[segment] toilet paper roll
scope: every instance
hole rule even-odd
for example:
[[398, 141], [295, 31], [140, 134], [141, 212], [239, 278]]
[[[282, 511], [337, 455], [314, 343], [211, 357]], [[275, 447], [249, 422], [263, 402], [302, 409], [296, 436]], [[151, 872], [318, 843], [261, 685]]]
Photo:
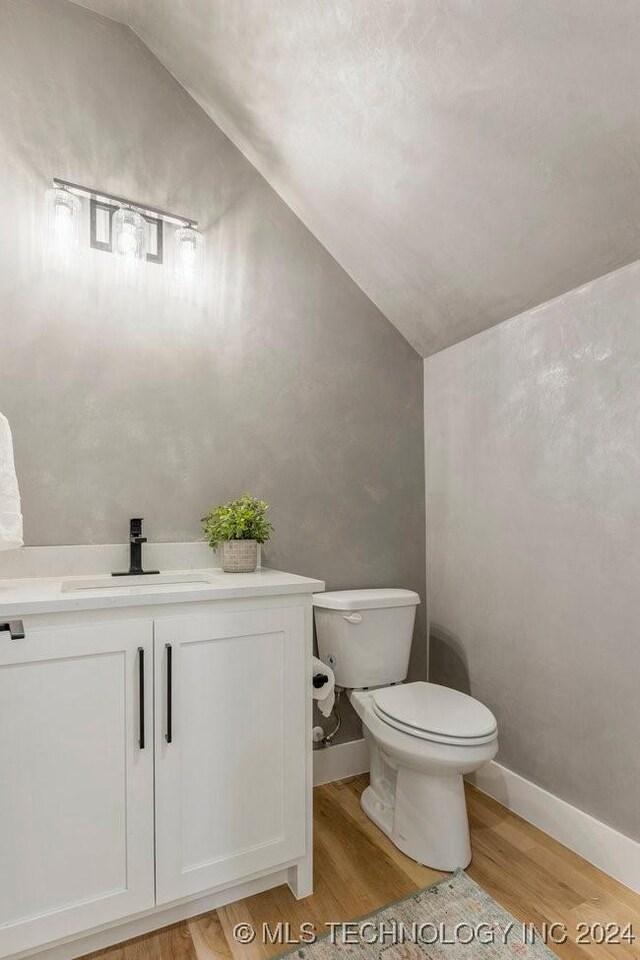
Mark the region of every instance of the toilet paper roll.
[[313, 657], [312, 668], [312, 677], [326, 676], [328, 680], [320, 686], [313, 686], [313, 699], [317, 701], [320, 712], [326, 717], [329, 717], [333, 709], [335, 701], [335, 677], [332, 669], [325, 664], [317, 657]]

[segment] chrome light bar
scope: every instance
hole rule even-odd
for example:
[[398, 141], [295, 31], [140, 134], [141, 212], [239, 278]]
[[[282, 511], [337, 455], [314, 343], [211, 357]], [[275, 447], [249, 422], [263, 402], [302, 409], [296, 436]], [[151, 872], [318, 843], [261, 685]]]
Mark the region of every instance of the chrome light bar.
[[69, 192], [101, 202], [131, 208], [145, 215], [157, 218], [169, 223], [179, 226], [197, 229], [199, 221], [176, 215], [155, 207], [141, 204], [126, 198], [83, 186], [54, 176], [53, 183], [55, 187], [67, 189]]

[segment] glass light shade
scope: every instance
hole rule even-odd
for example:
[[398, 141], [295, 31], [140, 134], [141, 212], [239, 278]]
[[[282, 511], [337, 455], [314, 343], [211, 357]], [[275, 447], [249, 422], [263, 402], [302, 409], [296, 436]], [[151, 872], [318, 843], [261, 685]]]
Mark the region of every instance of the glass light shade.
[[189, 284], [200, 278], [203, 272], [204, 260], [204, 237], [198, 230], [192, 227], [181, 227], [176, 230], [174, 237], [174, 272], [179, 281]]
[[69, 259], [77, 250], [79, 245], [82, 208], [80, 198], [66, 189], [56, 187], [46, 191], [47, 227], [47, 235], [46, 240], [48, 253], [58, 260], [63, 261]]
[[147, 225], [143, 216], [134, 209], [127, 207], [120, 207], [113, 216], [112, 226], [113, 232], [113, 248], [116, 253], [129, 260], [140, 260], [146, 256], [147, 234]]

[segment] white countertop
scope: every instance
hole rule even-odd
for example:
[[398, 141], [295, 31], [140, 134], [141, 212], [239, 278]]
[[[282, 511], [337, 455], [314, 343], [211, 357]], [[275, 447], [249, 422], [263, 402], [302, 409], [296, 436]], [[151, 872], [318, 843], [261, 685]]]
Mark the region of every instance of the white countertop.
[[[31, 614], [151, 605], [280, 595], [305, 594], [324, 591], [324, 582], [267, 568], [262, 568], [251, 574], [228, 574], [217, 568], [196, 571], [207, 576], [211, 582], [154, 584], [152, 575], [143, 585], [126, 585], [126, 578], [113, 586], [63, 592], [64, 577], [0, 580], [0, 619], [19, 618]], [[184, 571], [162, 571], [163, 574], [180, 573]], [[87, 580], [96, 579], [94, 575]]]

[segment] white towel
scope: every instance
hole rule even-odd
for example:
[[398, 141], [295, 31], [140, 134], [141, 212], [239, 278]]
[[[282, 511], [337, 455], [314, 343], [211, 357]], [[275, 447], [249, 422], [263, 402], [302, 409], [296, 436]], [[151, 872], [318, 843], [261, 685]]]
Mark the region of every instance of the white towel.
[[12, 437], [8, 420], [0, 413], [0, 550], [8, 550], [23, 546], [23, 523], [18, 485], [15, 470]]
[[319, 658], [313, 657], [312, 670], [312, 675], [321, 674], [328, 677], [327, 682], [322, 686], [318, 688], [313, 687], [313, 699], [317, 701], [320, 712], [326, 717], [329, 717], [333, 709], [335, 700], [335, 676], [332, 669], [322, 662]]

